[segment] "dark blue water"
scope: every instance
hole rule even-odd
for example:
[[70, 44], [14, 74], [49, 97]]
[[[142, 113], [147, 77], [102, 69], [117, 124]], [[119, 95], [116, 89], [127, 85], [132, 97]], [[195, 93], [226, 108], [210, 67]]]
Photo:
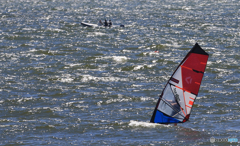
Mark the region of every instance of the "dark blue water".
[[[222, 1], [199, 0], [195, 1], [185, 0], [163, 0], [159, 1], [153, 0], [115, 0], [111, 1], [99, 0], [62, 0], [58, 1], [52, 0], [20, 0], [16, 1], [2, 0], [0, 4], [0, 59], [1, 71], [0, 90], [1, 94], [0, 103], [0, 145], [209, 145], [213, 144], [220, 145], [238, 145], [237, 141], [230, 143], [226, 139], [235, 138], [240, 139], [239, 134], [240, 75], [239, 68], [240, 53], [239, 46], [240, 42], [239, 37], [240, 2], [232, 0]], [[196, 42], [210, 55], [203, 81], [189, 121], [178, 126], [154, 124], [148, 123], [156, 104], [158, 97], [169, 78], [180, 62]], [[99, 19], [111, 19], [114, 25], [125, 24], [124, 28], [117, 27], [109, 28], [91, 28], [81, 26], [81, 22], [97, 23]], [[210, 142], [211, 137], [215, 138], [215, 143]]]

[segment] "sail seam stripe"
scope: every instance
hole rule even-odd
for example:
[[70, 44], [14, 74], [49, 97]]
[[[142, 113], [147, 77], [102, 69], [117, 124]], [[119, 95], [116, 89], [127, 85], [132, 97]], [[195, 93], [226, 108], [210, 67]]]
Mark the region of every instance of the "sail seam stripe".
[[172, 85], [184, 91], [185, 92], [187, 92], [197, 96], [197, 94], [193, 93], [192, 92], [178, 86], [171, 84]]
[[195, 72], [204, 74], [204, 72], [196, 70], [192, 68], [191, 68], [181, 65], [182, 68], [187, 68], [185, 69], [191, 70]]
[[182, 108], [181, 106], [180, 108], [182, 111], [185, 117], [186, 117], [186, 115], [183, 109]]
[[183, 91], [184, 101], [185, 105], [186, 115], [188, 113], [187, 110], [186, 106], [185, 93]]

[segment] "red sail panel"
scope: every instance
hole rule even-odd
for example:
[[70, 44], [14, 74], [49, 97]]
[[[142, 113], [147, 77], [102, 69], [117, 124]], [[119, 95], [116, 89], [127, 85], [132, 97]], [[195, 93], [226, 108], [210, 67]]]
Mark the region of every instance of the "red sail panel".
[[208, 58], [208, 57], [209, 56], [200, 54], [192, 53], [191, 53], [187, 59], [183, 64], [183, 66], [190, 68], [197, 71], [204, 72], [205, 70], [206, 65]]
[[203, 75], [202, 73], [198, 73], [194, 71], [184, 67], [182, 67], [182, 76], [183, 90], [185, 90], [189, 92], [193, 93], [197, 95], [200, 87], [201, 82]]
[[182, 71], [182, 77], [183, 89], [190, 92], [196, 94], [197, 96], [200, 86], [203, 76], [203, 74], [205, 70], [208, 57], [207, 55], [198, 54], [194, 53], [191, 53], [186, 60], [182, 65], [181, 67]]

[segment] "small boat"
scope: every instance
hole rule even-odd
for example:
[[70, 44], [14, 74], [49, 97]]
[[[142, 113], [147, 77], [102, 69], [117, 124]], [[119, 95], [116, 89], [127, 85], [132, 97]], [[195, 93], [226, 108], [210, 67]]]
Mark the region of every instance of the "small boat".
[[81, 22], [81, 25], [88, 27], [124, 27], [124, 25], [120, 24], [122, 25], [117, 25], [107, 26], [94, 24], [91, 23]]

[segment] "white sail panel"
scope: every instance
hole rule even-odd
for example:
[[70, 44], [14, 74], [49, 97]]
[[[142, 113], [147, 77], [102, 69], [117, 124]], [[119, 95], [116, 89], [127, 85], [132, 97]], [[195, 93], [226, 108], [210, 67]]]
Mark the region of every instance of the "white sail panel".
[[179, 104], [184, 115], [186, 116], [186, 112], [187, 114], [186, 109], [184, 95], [184, 91], [181, 89], [177, 87], [173, 86], [171, 86], [173, 93], [177, 100]]
[[181, 88], [183, 87], [182, 84], [182, 74], [181, 67], [179, 67], [173, 75], [169, 81], [169, 83], [170, 83], [177, 86]]
[[158, 109], [160, 111], [164, 113], [169, 116], [174, 117], [178, 119], [183, 120], [185, 116], [184, 115], [181, 110], [180, 106], [176, 100], [176, 98], [175, 98], [170, 84], [168, 84], [165, 89], [163, 94], [162, 99], [159, 104]]
[[188, 114], [190, 114], [192, 107], [194, 103], [194, 101], [196, 97], [197, 96], [193, 94], [188, 92], [184, 92], [186, 105], [187, 113]]

